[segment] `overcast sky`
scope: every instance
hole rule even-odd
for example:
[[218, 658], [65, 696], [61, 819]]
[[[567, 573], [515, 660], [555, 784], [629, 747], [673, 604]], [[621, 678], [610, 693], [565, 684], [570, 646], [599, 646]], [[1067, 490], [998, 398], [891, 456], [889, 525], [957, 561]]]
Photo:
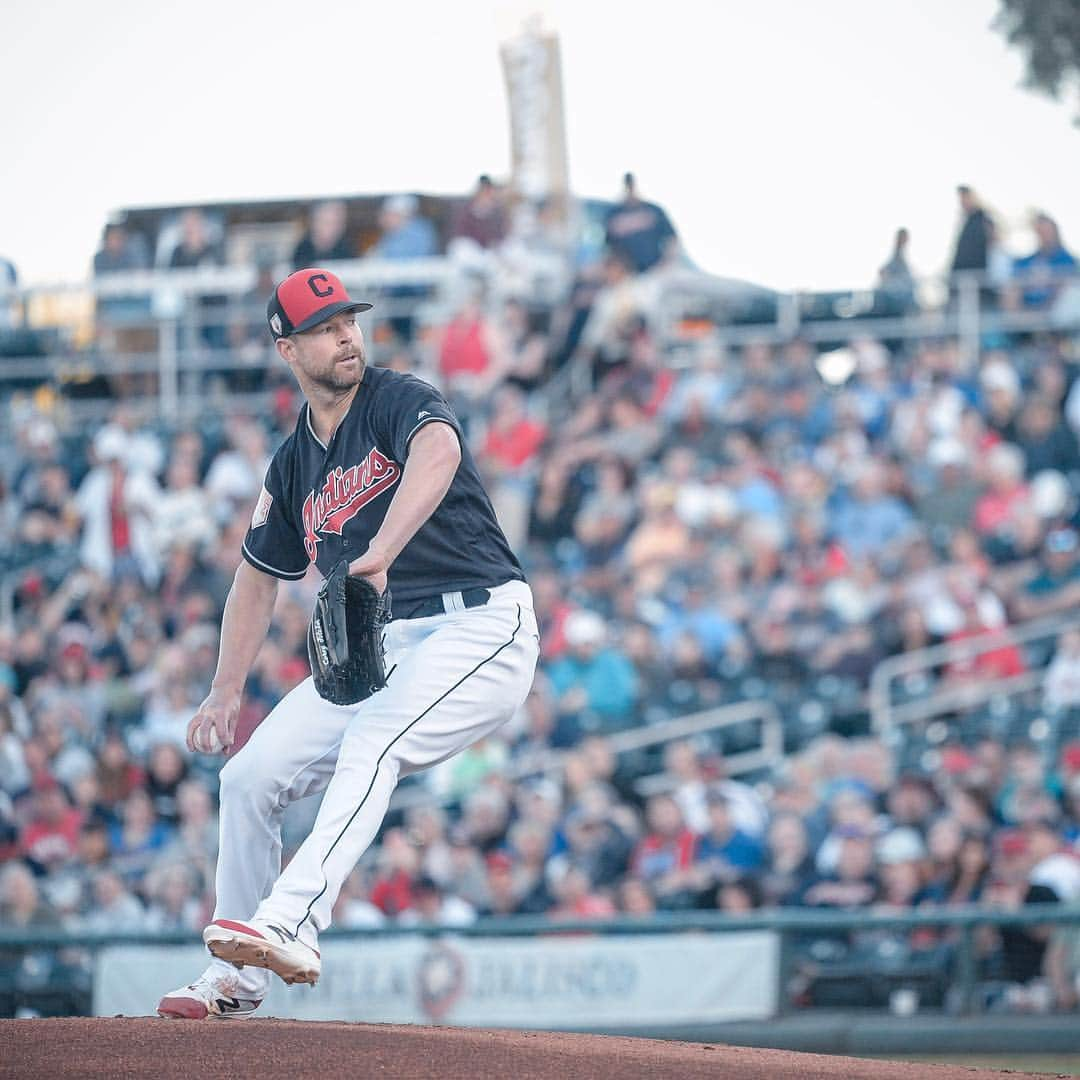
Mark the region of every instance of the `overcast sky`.
[[[1056, 214], [1070, 243], [1080, 247], [1080, 137], [1067, 108], [1020, 90], [1021, 61], [990, 28], [995, 0], [665, 0], [661, 3], [551, 0], [542, 6], [562, 39], [571, 180], [576, 193], [614, 198], [622, 171], [636, 170], [644, 194], [666, 206], [693, 257], [708, 270], [782, 287], [827, 287], [867, 283], [884, 260], [896, 225], [912, 229], [912, 261], [921, 273], [942, 269], [956, 228], [955, 183], [974, 184], [1006, 223], [1020, 225], [1034, 206]], [[83, 278], [108, 212], [115, 207], [263, 197], [403, 190], [462, 193], [482, 170], [504, 177], [509, 163], [507, 115], [497, 49], [500, 33], [525, 5], [476, 0], [307, 5], [288, 0], [192, 0], [173, 6], [134, 0], [37, 0], [6, 9], [0, 59], [5, 141], [0, 204], [0, 253], [14, 260], [26, 282]]]

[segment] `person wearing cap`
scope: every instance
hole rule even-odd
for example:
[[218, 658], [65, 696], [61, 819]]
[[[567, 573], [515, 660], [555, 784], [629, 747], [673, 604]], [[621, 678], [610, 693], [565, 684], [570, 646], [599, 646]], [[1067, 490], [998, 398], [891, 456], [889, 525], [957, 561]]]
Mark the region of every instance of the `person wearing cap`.
[[[409, 374], [368, 367], [357, 315], [372, 306], [353, 298], [333, 270], [309, 266], [280, 281], [267, 303], [268, 324], [278, 353], [306, 397], [293, 433], [274, 454], [241, 549], [242, 559], [224, 608], [218, 663], [209, 694], [188, 726], [188, 748], [209, 753], [234, 741], [244, 685], [269, 628], [279, 581], [305, 578], [312, 563], [325, 577], [342, 562], [386, 596], [390, 614], [383, 637], [388, 675], [385, 687], [355, 705], [339, 706], [321, 698], [309, 677], [290, 690], [221, 771], [219, 852], [215, 918], [203, 935], [218, 957], [250, 949], [253, 956], [240, 974], [219, 957], [197, 981], [164, 997], [159, 1013], [183, 1019], [252, 1012], [268, 991], [267, 968], [288, 981], [316, 982], [321, 968], [317, 935], [328, 926], [343, 881], [378, 833], [398, 779], [448, 759], [498, 729], [527, 698], [539, 652], [538, 630], [526, 579], [499, 526], [455, 414], [436, 389]], [[312, 831], [282, 873], [280, 812], [288, 802], [319, 791], [325, 792]]]
[[1024, 619], [1074, 610], [1080, 602], [1080, 536], [1072, 527], [1059, 527], [1049, 530], [1044, 542], [1040, 569], [1024, 586], [1016, 601], [1017, 614]]
[[593, 612], [583, 610], [572, 613], [565, 621], [564, 632], [568, 648], [566, 654], [551, 665], [547, 673], [558, 698], [561, 738], [565, 742], [567, 729], [609, 730], [624, 726], [629, 720], [638, 692], [638, 680], [632, 665], [621, 651], [607, 644], [607, 628], [602, 618]]

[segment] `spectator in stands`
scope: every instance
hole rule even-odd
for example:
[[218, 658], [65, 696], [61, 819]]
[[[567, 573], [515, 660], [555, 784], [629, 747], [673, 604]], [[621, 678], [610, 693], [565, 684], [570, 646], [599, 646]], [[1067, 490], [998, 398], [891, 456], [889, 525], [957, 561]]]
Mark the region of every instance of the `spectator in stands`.
[[991, 220], [974, 191], [968, 185], [958, 185], [957, 192], [962, 218], [961, 226], [951, 264], [953, 275], [968, 271], [983, 273], [987, 270], [991, 240]]
[[370, 900], [384, 915], [394, 918], [414, 905], [414, 885], [419, 875], [419, 854], [410, 843], [406, 834], [400, 829], [390, 829], [385, 834], [378, 855], [378, 871], [372, 886]]
[[480, 454], [480, 460], [488, 469], [501, 473], [516, 473], [533, 464], [547, 436], [547, 428], [543, 423], [529, 417], [527, 410], [527, 398], [515, 385], [507, 384], [498, 389], [493, 400], [491, 421]]
[[[96, 299], [96, 315], [100, 340], [106, 348], [124, 352], [150, 351], [156, 345], [156, 334], [146, 326], [151, 322], [150, 297], [145, 293], [132, 292], [121, 295], [109, 294]], [[110, 275], [146, 270], [150, 265], [149, 249], [142, 233], [128, 230], [122, 223], [109, 223], [105, 228], [101, 248], [95, 253], [93, 261], [93, 276], [98, 279], [106, 278]]]
[[196, 876], [189, 867], [182, 863], [165, 863], [152, 869], [146, 887], [149, 904], [143, 916], [143, 925], [147, 931], [158, 933], [190, 933], [199, 930], [205, 923], [207, 913], [196, 892], [200, 884]]
[[110, 827], [110, 842], [113, 854], [112, 866], [131, 887], [138, 887], [145, 879], [147, 873], [159, 854], [171, 840], [171, 831], [166, 823], [158, 820], [152, 799], [145, 788], [137, 787], [124, 800], [121, 813], [121, 821]]
[[119, 426], [109, 425], [99, 430], [93, 441], [93, 449], [97, 464], [85, 477], [76, 495], [75, 504], [83, 525], [81, 556], [84, 565], [108, 579], [115, 580], [133, 575], [149, 585], [157, 580], [160, 568], [153, 539], [152, 522], [158, 496], [157, 483], [143, 470], [130, 468], [128, 463], [131, 447], [129, 437]]
[[210, 225], [203, 211], [197, 208], [189, 208], [181, 214], [179, 223], [180, 231], [179, 241], [170, 256], [168, 264], [171, 269], [196, 269], [206, 267], [218, 267], [224, 265], [224, 255], [221, 245], [213, 239]]
[[350, 929], [365, 929], [379, 927], [386, 924], [386, 917], [368, 898], [368, 891], [365, 872], [358, 866], [346, 880], [333, 913], [334, 923]]
[[614, 646], [607, 644], [607, 626], [597, 614], [579, 610], [566, 619], [565, 632], [568, 649], [565, 655], [550, 665], [549, 676], [558, 698], [558, 708], [562, 722], [578, 731], [617, 730], [629, 722], [638, 691], [636, 674], [626, 657]]
[[[509, 873], [517, 910], [523, 913], [538, 914], [547, 910], [552, 904], [547, 878], [547, 858], [552, 845], [552, 836], [549, 827], [541, 821], [522, 818], [511, 827], [508, 838], [511, 855], [495, 853], [488, 857], [489, 892], [491, 888], [493, 874], [507, 871], [506, 863], [510, 862]], [[491, 892], [493, 904], [495, 894]]]
[[625, 873], [634, 844], [614, 819], [611, 807], [587, 803], [571, 813], [566, 819], [564, 831], [568, 847], [567, 856], [574, 865], [586, 873], [592, 885], [602, 887], [614, 885]]
[[146, 780], [146, 786], [153, 802], [156, 815], [162, 821], [170, 825], [176, 825], [180, 814], [178, 800], [179, 789], [186, 779], [189, 770], [187, 761], [176, 744], [163, 741], [152, 746], [149, 753]]
[[[368, 252], [372, 257], [396, 261], [408, 261], [434, 256], [439, 248], [435, 228], [429, 220], [418, 213], [419, 203], [415, 195], [402, 194], [389, 197], [383, 203], [379, 217], [381, 236]], [[407, 343], [413, 340], [415, 319], [411, 308], [430, 294], [428, 285], [417, 283], [400, 283], [387, 286], [382, 293], [387, 299], [391, 314], [387, 322], [399, 341]]]
[[802, 817], [790, 811], [782, 811], [774, 815], [768, 830], [765, 863], [760, 877], [765, 899], [769, 906], [792, 906], [814, 875], [813, 859], [806, 823]]
[[895, 235], [893, 249], [888, 261], [881, 267], [878, 277], [878, 286], [884, 306], [884, 313], [891, 315], [903, 315], [919, 309], [915, 291], [915, 280], [907, 260], [907, 250], [910, 237], [907, 228], [899, 228]]
[[917, 831], [909, 827], [894, 828], [877, 843], [876, 858], [879, 870], [880, 892], [877, 903], [896, 909], [912, 909], [929, 900], [938, 898], [925, 884], [926, 860], [927, 853], [922, 839]]
[[481, 288], [475, 287], [443, 330], [438, 353], [438, 369], [450, 395], [464, 398], [467, 403], [482, 401], [500, 380], [503, 369], [502, 343], [496, 326], [486, 313]]
[[[60, 925], [55, 913], [43, 898], [34, 875], [24, 863], [13, 861], [0, 867], [0, 925], [14, 930], [39, 931], [59, 931]], [[0, 952], [0, 970], [7, 966], [8, 957]], [[11, 960], [17, 962], [17, 957], [13, 956]]]
[[1016, 601], [1017, 613], [1025, 619], [1074, 609], [1080, 600], [1080, 538], [1073, 527], [1051, 529], [1045, 538], [1039, 570], [1026, 582]]
[[609, 212], [605, 225], [605, 241], [610, 251], [627, 261], [634, 273], [643, 273], [665, 260], [671, 258], [677, 249], [676, 233], [666, 213], [661, 207], [640, 198], [634, 173], [627, 172], [623, 178], [623, 198]]
[[1062, 903], [1072, 904], [1080, 900], [1080, 854], [1066, 844], [1060, 827], [1056, 820], [1040, 817], [1026, 824], [1024, 831], [1031, 867], [1028, 877], [1031, 886], [1044, 886], [1052, 890], [1056, 900]]
[[941, 536], [945, 530], [952, 531], [966, 526], [970, 523], [981, 489], [972, 472], [969, 451], [958, 438], [942, 437], [932, 441], [927, 451], [927, 462], [934, 471], [932, 478], [918, 497], [916, 505], [917, 517], [934, 537]]
[[152, 517], [154, 543], [160, 559], [173, 545], [192, 545], [197, 547], [211, 543], [216, 538], [218, 530], [209, 493], [200, 482], [198, 463], [185, 455], [180, 455], [173, 458], [168, 467], [165, 488], [159, 492], [153, 504]]
[[1033, 394], [1025, 402], [1018, 416], [1016, 442], [1025, 455], [1027, 473], [1029, 477], [1045, 470], [1056, 470], [1062, 473], [1070, 473], [1080, 469], [1080, 449], [1075, 435], [1062, 418], [1060, 413], [1050, 400]]
[[761, 843], [755, 838], [741, 831], [735, 823], [728, 798], [721, 790], [713, 789], [708, 792], [708, 829], [698, 838], [695, 850], [695, 864], [702, 871], [701, 888], [706, 889], [721, 883], [733, 881], [759, 870], [764, 860], [764, 852]]
[[1015, 442], [1017, 435], [1017, 422], [1021, 401], [1021, 383], [1019, 375], [1007, 355], [996, 352], [988, 355], [979, 374], [980, 408], [990, 432], [1006, 442]]
[[504, 304], [501, 310], [501, 333], [506, 360], [506, 381], [528, 393], [538, 389], [542, 386], [548, 363], [549, 345], [544, 314], [533, 311], [521, 300], [511, 297]]
[[669, 908], [683, 908], [691, 906], [699, 887], [699, 876], [694, 867], [695, 836], [685, 825], [682, 813], [674, 799], [667, 795], [661, 794], [650, 797], [646, 807], [646, 819], [647, 831], [636, 846], [630, 865], [631, 873], [647, 882], [655, 895], [659, 906]]
[[587, 874], [576, 866], [570, 865], [554, 880], [552, 888], [557, 903], [547, 914], [554, 919], [577, 919], [608, 918], [616, 914], [615, 905], [609, 898], [591, 888]]
[[[1001, 976], [1007, 984], [1003, 1000], [1006, 1006], [1022, 1011], [1042, 1010], [1047, 989], [1037, 981], [1042, 973], [1044, 956], [1052, 931], [1051, 927], [1006, 925], [998, 928], [996, 936], [1000, 944]], [[1031, 859], [1026, 837], [1019, 831], [1007, 831], [997, 835], [991, 874], [984, 895], [984, 902], [992, 907], [1011, 912], [1027, 904], [1056, 903], [1057, 897], [1053, 890], [1045, 885], [1031, 883], [1027, 877]]]
[[77, 928], [82, 933], [117, 935], [137, 932], [145, 926], [146, 912], [139, 900], [128, 888], [123, 877], [113, 870], [106, 869], [99, 872], [93, 880], [91, 905], [79, 921]]
[[355, 258], [356, 252], [347, 230], [347, 209], [345, 203], [339, 200], [330, 200], [314, 204], [310, 211], [309, 226], [292, 253], [292, 269], [321, 266], [325, 263]]
[[502, 195], [489, 176], [481, 174], [473, 193], [454, 215], [451, 231], [451, 240], [465, 240], [484, 250], [497, 248], [506, 237], [508, 224]]
[[[198, 208], [189, 208], [180, 215], [180, 239], [170, 256], [168, 264], [170, 269], [196, 270], [224, 266], [225, 260], [222, 245], [214, 236], [211, 226], [202, 210]], [[225, 309], [228, 303], [228, 296], [220, 293], [202, 293], [194, 300], [199, 340], [211, 348], [225, 348], [227, 341]]]
[[419, 201], [415, 195], [402, 194], [389, 197], [383, 203], [379, 214], [380, 238], [370, 250], [371, 256], [393, 260], [408, 260], [429, 257], [436, 254], [438, 243], [435, 228], [429, 220], [419, 214]]
[[48, 775], [40, 775], [33, 783], [32, 806], [31, 813], [21, 832], [19, 846], [24, 857], [42, 873], [47, 873], [61, 866], [77, 855], [82, 814], [71, 806], [68, 795], [56, 780]]
[[858, 826], [843, 826], [837, 833], [839, 842], [835, 871], [818, 875], [807, 883], [797, 900], [799, 905], [812, 907], [839, 908], [866, 907], [873, 903], [879, 895], [872, 835]]
[[1036, 213], [1031, 221], [1038, 245], [1030, 254], [1014, 260], [1012, 266], [1012, 276], [1020, 288], [1019, 302], [1027, 309], [1043, 309], [1052, 306], [1065, 283], [1065, 279], [1075, 274], [1077, 270], [1077, 260], [1065, 247], [1061, 239], [1059, 227], [1054, 219], [1045, 213]]
[[885, 476], [881, 467], [876, 461], [867, 461], [857, 470], [850, 494], [836, 511], [833, 520], [834, 534], [845, 550], [856, 557], [869, 556], [880, 559], [898, 548], [909, 537], [914, 524], [911, 514], [907, 507], [885, 489]]
[[131, 232], [121, 223], [111, 223], [105, 226], [101, 247], [95, 255], [93, 261], [93, 270], [96, 277], [114, 273], [134, 271], [148, 269], [150, 262], [149, 253], [144, 236], [139, 232]]
[[[511, 857], [501, 852], [494, 852], [486, 858], [487, 878], [487, 902], [478, 914], [485, 917], [496, 917], [512, 915], [524, 911], [521, 896], [514, 875], [514, 863]], [[545, 911], [551, 906], [550, 898], [545, 897], [545, 901], [539, 912]]]
[[412, 927], [425, 925], [430, 926], [459, 927], [471, 925], [478, 917], [474, 907], [461, 898], [446, 892], [435, 879], [422, 874], [412, 885], [412, 906], [401, 912], [396, 919], [397, 925]]
[[1029, 512], [1030, 491], [1024, 480], [1024, 453], [1016, 446], [1009, 444], [998, 444], [988, 453], [985, 460], [987, 489], [975, 506], [973, 524], [977, 532], [985, 539], [1006, 537], [1011, 533], [1016, 519]]

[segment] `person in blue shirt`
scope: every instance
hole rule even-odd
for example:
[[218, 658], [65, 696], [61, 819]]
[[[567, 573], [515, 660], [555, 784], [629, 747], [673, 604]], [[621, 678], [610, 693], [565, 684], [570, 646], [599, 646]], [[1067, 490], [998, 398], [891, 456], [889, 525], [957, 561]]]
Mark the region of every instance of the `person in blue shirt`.
[[1020, 300], [1024, 308], [1046, 308], [1052, 305], [1064, 283], [1062, 279], [1077, 272], [1077, 260], [1063, 245], [1057, 223], [1046, 213], [1035, 214], [1032, 224], [1037, 238], [1037, 248], [1030, 254], [1013, 261], [1012, 276], [1022, 287]]
[[711, 883], [730, 881], [755, 872], [763, 866], [764, 850], [761, 841], [739, 829], [734, 820], [728, 798], [722, 791], [712, 789], [705, 795], [708, 806], [709, 830], [699, 838], [695, 854], [695, 864], [702, 868]]
[[912, 515], [903, 503], [885, 490], [885, 478], [879, 462], [867, 460], [861, 464], [847, 499], [838, 506], [832, 517], [833, 534], [848, 552], [856, 557], [882, 553], [892, 547], [898, 548], [910, 535], [913, 527]]
[[[372, 257], [402, 262], [434, 256], [438, 253], [438, 239], [434, 224], [418, 213], [419, 204], [416, 196], [411, 194], [399, 194], [387, 198], [382, 205], [379, 217], [381, 236], [369, 252]], [[431, 293], [427, 284], [400, 283], [386, 287], [382, 294], [392, 312], [388, 322], [397, 337], [404, 342], [412, 341], [414, 329], [413, 307]]]
[[382, 205], [379, 218], [381, 236], [370, 252], [374, 257], [398, 260], [418, 259], [435, 255], [438, 249], [438, 238], [433, 224], [418, 213], [418, 198], [411, 194], [399, 194], [387, 198]]
[[561, 726], [572, 725], [581, 730], [616, 730], [626, 726], [632, 718], [632, 711], [638, 696], [638, 677], [630, 660], [618, 649], [606, 644], [607, 631], [603, 620], [593, 612], [577, 611], [566, 618], [564, 631], [569, 650], [551, 665], [548, 674], [557, 695]]

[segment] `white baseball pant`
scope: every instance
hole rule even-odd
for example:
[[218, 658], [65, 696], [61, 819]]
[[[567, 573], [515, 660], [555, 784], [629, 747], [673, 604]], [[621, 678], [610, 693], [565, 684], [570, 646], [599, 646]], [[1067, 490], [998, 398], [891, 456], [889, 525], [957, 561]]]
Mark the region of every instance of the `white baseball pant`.
[[[386, 626], [387, 686], [356, 706], [338, 706], [319, 698], [310, 677], [293, 689], [255, 730], [248, 743], [222, 768], [215, 918], [266, 919], [288, 929], [314, 947], [318, 932], [326, 928], [342, 884], [378, 832], [398, 779], [446, 760], [498, 728], [523, 703], [531, 686], [540, 646], [530, 589], [522, 582], [510, 582], [493, 589], [486, 605], [465, 610], [458, 594], [444, 594], [446, 613], [420, 619], [394, 621]], [[281, 817], [288, 803], [326, 790], [311, 833], [281, 873]], [[239, 975], [238, 997], [263, 997], [271, 975], [264, 969], [246, 967]], [[213, 960], [208, 974], [236, 979], [238, 972], [224, 961]]]

